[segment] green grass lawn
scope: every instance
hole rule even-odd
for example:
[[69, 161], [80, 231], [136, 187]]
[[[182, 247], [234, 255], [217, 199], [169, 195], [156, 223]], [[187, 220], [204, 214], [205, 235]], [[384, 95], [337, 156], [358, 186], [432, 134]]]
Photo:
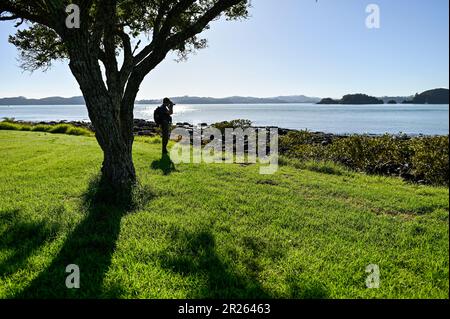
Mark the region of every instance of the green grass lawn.
[[[448, 189], [408, 184], [399, 179], [371, 176], [311, 165], [304, 170], [284, 165], [275, 175], [263, 176], [256, 165], [177, 165], [175, 171], [166, 170], [160, 162], [160, 144], [135, 142], [134, 158], [143, 194], [147, 197], [138, 209], [130, 211], [89, 201], [102, 160], [102, 154], [94, 138], [35, 132], [0, 131], [0, 297], [5, 298], [87, 298], [410, 298], [449, 298], [449, 194]], [[81, 272], [81, 288], [69, 290], [65, 287], [66, 267], [70, 264], [78, 264]], [[369, 264], [379, 264], [381, 284], [380, 289], [366, 289], [366, 268]]]

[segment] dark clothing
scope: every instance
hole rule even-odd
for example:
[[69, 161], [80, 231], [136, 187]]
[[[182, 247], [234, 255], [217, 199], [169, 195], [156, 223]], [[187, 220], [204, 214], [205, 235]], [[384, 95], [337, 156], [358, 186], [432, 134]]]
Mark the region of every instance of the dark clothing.
[[161, 123], [163, 122], [167, 122], [171, 124], [172, 122], [171, 112], [169, 110], [166, 106], [163, 105], [159, 107], [160, 111], [160, 119]]
[[172, 123], [172, 119], [171, 115], [173, 110], [169, 110], [165, 105], [161, 105], [163, 106], [160, 106], [161, 110], [160, 115], [160, 123], [162, 138], [162, 151], [163, 155], [168, 153], [167, 147], [170, 137], [170, 131]]
[[167, 148], [170, 136], [170, 132], [171, 122], [167, 121], [168, 120], [164, 120], [162, 121], [161, 122], [162, 143], [162, 150], [163, 154], [167, 154], [168, 153]]

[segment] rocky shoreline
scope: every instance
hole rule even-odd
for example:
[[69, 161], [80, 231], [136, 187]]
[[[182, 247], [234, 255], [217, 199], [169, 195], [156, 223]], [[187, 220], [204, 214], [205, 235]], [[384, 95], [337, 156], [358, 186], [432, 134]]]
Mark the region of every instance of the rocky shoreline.
[[[142, 119], [134, 119], [134, 136], [149, 136], [151, 137], [160, 135], [160, 131], [158, 126], [155, 122]], [[35, 125], [40, 124], [48, 125], [69, 124], [78, 127], [84, 128], [94, 132], [95, 130], [93, 126], [90, 122], [78, 121], [38, 121], [36, 122], [15, 120], [15, 122], [19, 123]], [[321, 132], [316, 132], [310, 131], [312, 138], [314, 143], [325, 145], [331, 144], [334, 140], [348, 137], [353, 134], [337, 134]], [[191, 132], [194, 128], [194, 125], [186, 122], [173, 123], [175, 127], [184, 128]], [[284, 136], [291, 132], [299, 132], [299, 130], [282, 128], [278, 128], [279, 135]], [[396, 134], [390, 134], [403, 139], [409, 139], [416, 136], [425, 136], [421, 134], [414, 135]], [[197, 126], [205, 129], [212, 126], [206, 123], [202, 123]], [[255, 128], [277, 128], [272, 126], [262, 127], [252, 126]], [[366, 135], [375, 137], [381, 134], [364, 134]]]

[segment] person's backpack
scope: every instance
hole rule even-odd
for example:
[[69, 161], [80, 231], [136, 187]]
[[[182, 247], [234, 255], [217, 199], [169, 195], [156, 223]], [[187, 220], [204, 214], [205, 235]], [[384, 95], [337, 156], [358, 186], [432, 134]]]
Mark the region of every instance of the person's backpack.
[[162, 110], [161, 107], [157, 107], [154, 111], [154, 121], [157, 125], [161, 125], [163, 118]]

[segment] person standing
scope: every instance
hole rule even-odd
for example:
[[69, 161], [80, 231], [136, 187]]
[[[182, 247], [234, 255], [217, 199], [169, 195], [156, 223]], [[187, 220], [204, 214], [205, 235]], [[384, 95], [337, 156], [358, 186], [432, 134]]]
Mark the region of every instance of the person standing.
[[170, 131], [172, 123], [172, 119], [171, 115], [173, 114], [173, 107], [177, 104], [175, 104], [168, 98], [163, 98], [163, 104], [155, 110], [154, 115], [154, 119], [156, 124], [160, 126], [161, 130], [162, 138], [162, 154], [164, 155], [168, 154], [167, 146], [169, 141], [170, 135]]

